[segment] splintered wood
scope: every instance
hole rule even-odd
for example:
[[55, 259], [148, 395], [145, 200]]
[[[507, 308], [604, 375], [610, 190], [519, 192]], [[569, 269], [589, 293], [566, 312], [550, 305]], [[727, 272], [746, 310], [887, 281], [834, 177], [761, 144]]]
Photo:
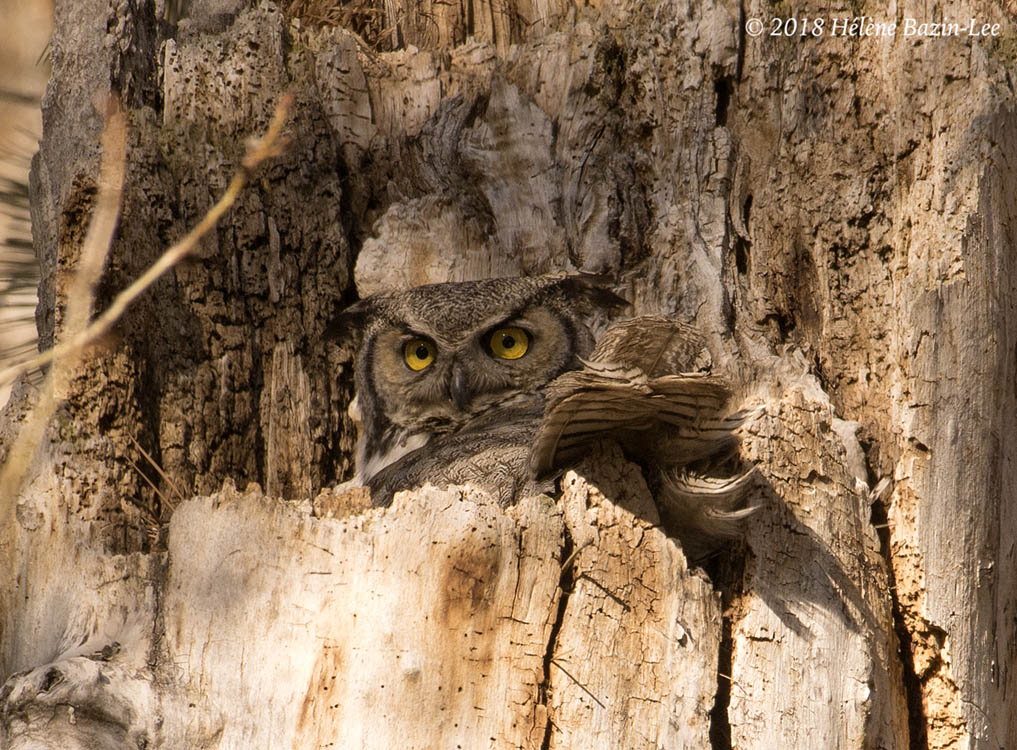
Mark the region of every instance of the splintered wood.
[[[562, 522], [547, 498], [529, 498], [507, 515], [487, 496], [472, 491], [427, 489], [397, 495], [392, 507], [337, 521], [312, 519], [262, 496], [231, 493], [186, 504], [175, 513], [170, 542], [165, 647], [176, 657], [166, 663], [165, 678], [173, 683], [181, 675], [179, 712], [168, 715], [164, 734], [169, 746], [192, 746], [202, 737], [221, 732], [221, 747], [536, 747], [545, 730], [545, 712], [540, 704], [546, 649], [557, 609]], [[184, 697], [200, 702], [197, 711], [188, 711]], [[250, 713], [234, 713], [234, 706], [249, 706]]]
[[689, 574], [679, 548], [653, 525], [653, 507], [644, 490], [616, 486], [633, 510], [616, 507], [593, 485], [573, 474], [569, 481], [569, 503], [583, 503], [600, 528], [600, 544], [583, 550], [569, 565], [572, 589], [561, 591], [564, 522], [559, 508], [544, 496], [529, 498], [505, 512], [488, 496], [468, 488], [398, 493], [391, 508], [372, 510], [340, 520], [315, 519], [253, 491], [242, 495], [232, 490], [182, 505], [174, 516], [170, 538], [168, 585], [162, 599], [165, 659], [155, 675], [161, 685], [171, 685], [161, 737], [166, 746], [188, 746], [214, 735], [224, 746], [410, 748], [457, 747], [539, 747], [547, 735], [551, 747], [618, 746], [629, 748], [700, 745], [707, 741], [720, 631], [719, 603], [702, 577]]
[[[0, 678], [0, 745], [20, 749], [321, 747], [738, 748], [993, 750], [1017, 746], [1017, 576], [1017, 390], [1017, 129], [1012, 14], [1001, 4], [974, 2], [962, 12], [1009, 35], [996, 38], [751, 37], [744, 24], [787, 3], [522, 0], [506, 2], [117, 2], [57, 2], [43, 137], [32, 171], [32, 237], [42, 273], [36, 319], [43, 349], [58, 339], [64, 269], [72, 267], [95, 190], [102, 120], [92, 106], [96, 92], [118, 92], [128, 121], [122, 213], [97, 290], [102, 311], [209, 210], [286, 90], [295, 93], [284, 154], [263, 171], [191, 257], [138, 298], [74, 378], [38, 449], [0, 537]], [[660, 529], [641, 479], [614, 453], [568, 475], [560, 508], [540, 497], [503, 511], [472, 489], [419, 490], [378, 511], [361, 494], [324, 491], [352, 473], [350, 355], [324, 336], [338, 309], [367, 292], [427, 282], [552, 271], [603, 273], [632, 304], [625, 316], [660, 315], [694, 325], [713, 354], [711, 373], [730, 379], [732, 408], [757, 410], [740, 447], [760, 479], [745, 544], [709, 561], [710, 585]], [[0, 429], [6, 447], [34, 403], [29, 383], [19, 382]], [[896, 18], [951, 22], [947, 8], [903, 0]]]
[[709, 746], [710, 716], [716, 694], [718, 655], [722, 629], [720, 602], [704, 575], [690, 573], [679, 546], [661, 530], [656, 510], [638, 469], [615, 453], [585, 464], [582, 473], [596, 480], [596, 485], [578, 473], [569, 471], [564, 480], [563, 506], [579, 511], [566, 513], [573, 539], [587, 539], [593, 543], [578, 549], [567, 574], [571, 587], [550, 661], [551, 748], [692, 748]]

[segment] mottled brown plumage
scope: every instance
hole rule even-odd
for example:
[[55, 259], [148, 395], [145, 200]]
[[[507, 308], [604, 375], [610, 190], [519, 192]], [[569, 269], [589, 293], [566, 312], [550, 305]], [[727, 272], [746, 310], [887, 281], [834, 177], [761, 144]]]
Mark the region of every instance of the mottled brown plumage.
[[[460, 466], [462, 449], [490, 458], [509, 443], [529, 447], [532, 431], [542, 412], [546, 385], [560, 374], [580, 367], [594, 346], [588, 322], [595, 310], [626, 304], [594, 276], [547, 276], [426, 285], [405, 291], [374, 295], [346, 310], [332, 328], [339, 334], [354, 333], [359, 340], [355, 370], [356, 400], [362, 427], [357, 450], [357, 480], [372, 487], [377, 502], [388, 503], [394, 490], [413, 486], [419, 481], [462, 481], [470, 472]], [[526, 342], [520, 353], [495, 353], [491, 336], [507, 330], [514, 346]], [[504, 499], [515, 496], [500, 484], [496, 487], [479, 472], [476, 479]], [[518, 467], [521, 476], [526, 475], [526, 459]], [[496, 441], [501, 448], [490, 448], [487, 441]], [[433, 471], [422, 468], [438, 461]]]
[[722, 378], [709, 372], [710, 354], [694, 329], [663, 317], [642, 316], [611, 326], [594, 347], [589, 324], [595, 313], [624, 303], [595, 278], [559, 276], [431, 285], [367, 298], [346, 312], [336, 325], [360, 338], [355, 375], [362, 428], [357, 452], [357, 480], [370, 487], [374, 504], [387, 505], [396, 491], [422, 486], [472, 483], [486, 489], [506, 505], [525, 495], [552, 491], [555, 478], [601, 440], [616, 440], [647, 472], [663, 514], [673, 519], [687, 550], [706, 551], [717, 538], [735, 534], [748, 511], [741, 506], [752, 476], [743, 473], [724, 479], [711, 468], [711, 461], [734, 453], [738, 443], [733, 433], [743, 416], [728, 414], [729, 387]]
[[530, 468], [535, 478], [549, 477], [577, 462], [592, 443], [607, 438], [617, 441], [628, 455], [643, 466], [661, 512], [681, 539], [687, 553], [694, 558], [706, 554], [719, 539], [736, 536], [741, 530], [741, 521], [753, 512], [743, 503], [753, 480], [753, 472], [719, 472], [719, 464], [737, 451], [735, 431], [743, 422], [745, 414], [728, 412], [729, 386], [722, 377], [706, 372], [713, 362], [699, 334], [689, 326], [662, 317], [642, 316], [613, 325], [601, 338], [581, 370], [565, 373], [549, 385], [544, 416], [534, 436]]

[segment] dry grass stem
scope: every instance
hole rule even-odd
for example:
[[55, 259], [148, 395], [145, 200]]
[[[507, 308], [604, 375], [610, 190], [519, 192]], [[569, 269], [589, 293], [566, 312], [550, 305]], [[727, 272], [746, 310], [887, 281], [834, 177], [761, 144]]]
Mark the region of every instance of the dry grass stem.
[[136, 462], [129, 458], [127, 458], [128, 463], [154, 492], [159, 498], [161, 502], [172, 510], [176, 507], [168, 499], [155, 483], [147, 476], [137, 464]]
[[603, 709], [606, 709], [605, 704], [601, 701], [584, 685], [573, 675], [556, 659], [551, 659], [550, 663], [555, 666], [560, 670], [578, 687], [584, 692]]
[[[134, 437], [128, 436], [135, 447], [173, 491], [176, 496], [182, 503], [186, 498], [171, 478], [144, 448], [140, 444]], [[171, 510], [175, 509], [176, 503], [171, 501], [167, 498], [163, 498]], [[145, 480], [150, 482], [146, 476], [142, 475]], [[163, 497], [161, 493], [159, 497]]]

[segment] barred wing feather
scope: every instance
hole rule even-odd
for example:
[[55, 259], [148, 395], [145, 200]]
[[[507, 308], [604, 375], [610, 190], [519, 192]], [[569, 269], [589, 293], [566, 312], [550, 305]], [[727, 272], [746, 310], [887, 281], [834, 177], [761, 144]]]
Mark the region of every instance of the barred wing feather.
[[738, 416], [729, 417], [722, 414], [731, 392], [723, 378], [706, 374], [667, 375], [650, 379], [637, 370], [588, 366], [587, 370], [565, 373], [550, 386], [544, 418], [538, 430], [531, 454], [531, 470], [538, 479], [547, 476], [579, 457], [588, 446], [603, 439], [616, 439], [628, 449], [638, 451], [650, 428], [657, 431], [646, 448], [655, 454], [665, 450], [672, 460], [690, 461], [716, 452], [732, 441], [731, 431], [741, 423]]

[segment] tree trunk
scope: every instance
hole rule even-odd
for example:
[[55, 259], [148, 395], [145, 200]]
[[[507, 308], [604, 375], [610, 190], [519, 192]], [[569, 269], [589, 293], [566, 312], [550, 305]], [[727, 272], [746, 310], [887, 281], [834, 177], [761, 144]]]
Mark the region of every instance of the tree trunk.
[[[214, 203], [284, 91], [296, 93], [287, 150], [258, 176], [196, 255], [175, 268], [135, 304], [78, 370], [1, 535], [0, 554], [12, 573], [0, 589], [0, 734], [8, 747], [1015, 748], [1017, 724], [1006, 698], [1017, 690], [1015, 558], [1017, 458], [1017, 203], [1014, 17], [990, 3], [833, 9], [798, 7], [795, 18], [825, 19], [819, 34], [771, 36], [772, 20], [793, 11], [756, 2], [567, 3], [355, 3], [195, 0], [179, 20], [176, 2], [78, 0], [58, 3], [42, 143], [33, 168], [33, 234], [44, 271], [37, 322], [45, 346], [60, 336], [65, 291], [96, 196], [100, 121], [94, 96], [114, 91], [129, 112], [128, 166], [122, 213], [95, 306], [102, 308]], [[350, 355], [323, 339], [328, 320], [348, 302], [377, 290], [429, 282], [569, 270], [604, 272], [633, 303], [629, 314], [668, 314], [698, 327], [754, 417], [746, 426], [741, 453], [761, 468], [747, 539], [700, 566], [663, 529], [639, 470], [610, 445], [563, 478], [560, 498], [531, 497], [506, 510], [474, 488], [420, 488], [380, 510], [329, 488], [351, 474]], [[904, 35], [907, 19], [1001, 24], [995, 37]], [[9, 444], [34, 396], [23, 382], [6, 410], [0, 434]], [[892, 37], [835, 32], [863, 14], [900, 27]]]

